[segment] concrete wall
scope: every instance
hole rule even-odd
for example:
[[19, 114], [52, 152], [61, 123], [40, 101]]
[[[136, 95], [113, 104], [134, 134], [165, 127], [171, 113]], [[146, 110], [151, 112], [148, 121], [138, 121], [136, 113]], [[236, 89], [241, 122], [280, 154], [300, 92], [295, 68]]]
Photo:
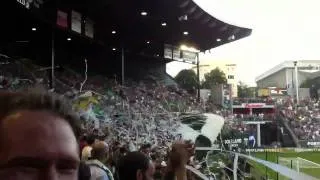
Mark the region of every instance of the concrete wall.
[[221, 105], [223, 105], [223, 85], [215, 85], [212, 90], [212, 93], [211, 94], [214, 104]]
[[209, 98], [211, 95], [211, 90], [209, 89], [200, 89], [200, 95], [201, 99], [205, 102], [209, 100]]
[[[310, 98], [310, 89], [308, 88], [299, 88], [299, 99], [306, 99]], [[291, 89], [293, 88], [289, 88], [287, 91], [288, 95], [294, 97], [295, 99], [296, 95], [296, 90], [295, 88]]]
[[287, 88], [286, 81], [287, 83], [287, 73], [286, 69], [283, 69], [257, 82], [257, 86], [260, 88], [274, 87], [281, 88]]

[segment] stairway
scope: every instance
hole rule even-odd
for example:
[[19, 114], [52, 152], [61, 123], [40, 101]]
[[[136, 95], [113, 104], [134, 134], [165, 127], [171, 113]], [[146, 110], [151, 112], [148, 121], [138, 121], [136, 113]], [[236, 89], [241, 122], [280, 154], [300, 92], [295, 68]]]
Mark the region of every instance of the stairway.
[[284, 126], [283, 141], [285, 147], [301, 147], [299, 140], [291, 128], [288, 123], [288, 121], [283, 115], [279, 114], [277, 119], [278, 119], [280, 123]]

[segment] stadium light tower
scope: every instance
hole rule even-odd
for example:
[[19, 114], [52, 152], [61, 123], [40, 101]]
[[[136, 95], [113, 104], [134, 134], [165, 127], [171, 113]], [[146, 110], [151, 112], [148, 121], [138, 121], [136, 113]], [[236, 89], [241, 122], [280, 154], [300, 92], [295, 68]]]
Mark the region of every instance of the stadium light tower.
[[294, 63], [295, 73], [295, 82], [296, 86], [295, 84], [296, 92], [296, 101], [298, 105], [299, 103], [299, 90], [298, 75], [298, 70], [297, 61], [292, 62]]

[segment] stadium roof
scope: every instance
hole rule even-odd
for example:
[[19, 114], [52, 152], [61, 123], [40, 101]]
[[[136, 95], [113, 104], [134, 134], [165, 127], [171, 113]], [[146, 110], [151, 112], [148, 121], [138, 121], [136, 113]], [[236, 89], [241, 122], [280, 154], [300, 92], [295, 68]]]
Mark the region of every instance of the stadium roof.
[[[286, 61], [282, 63], [265, 72], [256, 78], [256, 82], [260, 81], [268, 77], [273, 74], [274, 74], [284, 69], [289, 68], [294, 68], [294, 61]], [[319, 66], [320, 64], [320, 60], [299, 60], [297, 64], [298, 67], [309, 66], [315, 66], [313, 65]]]
[[[39, 4], [36, 8], [31, 4], [29, 10], [43, 21], [50, 24], [54, 27], [56, 23], [57, 9], [69, 13], [73, 10], [78, 12], [94, 21], [95, 35], [94, 42], [98, 42], [111, 49], [124, 47], [127, 52], [131, 52], [135, 54], [162, 55], [164, 44], [169, 44], [177, 46], [183, 45], [191, 46], [203, 51], [243, 38], [251, 34], [251, 29], [234, 26], [223, 22], [213, 17], [204, 11], [191, 0], [94, 0], [34, 0], [30, 2]], [[18, 4], [17, 0], [12, 2]], [[73, 33], [70, 29], [69, 33]]]

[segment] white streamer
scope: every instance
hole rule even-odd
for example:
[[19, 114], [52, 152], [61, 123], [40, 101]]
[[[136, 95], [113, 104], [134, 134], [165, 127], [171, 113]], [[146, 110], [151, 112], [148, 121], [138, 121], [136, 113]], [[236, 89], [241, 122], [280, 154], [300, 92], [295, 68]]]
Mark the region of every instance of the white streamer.
[[81, 93], [84, 85], [86, 82], [88, 77], [87, 76], [88, 67], [87, 63], [87, 59], [85, 59], [85, 67], [86, 65], [85, 72], [85, 80], [81, 83], [80, 92]]

